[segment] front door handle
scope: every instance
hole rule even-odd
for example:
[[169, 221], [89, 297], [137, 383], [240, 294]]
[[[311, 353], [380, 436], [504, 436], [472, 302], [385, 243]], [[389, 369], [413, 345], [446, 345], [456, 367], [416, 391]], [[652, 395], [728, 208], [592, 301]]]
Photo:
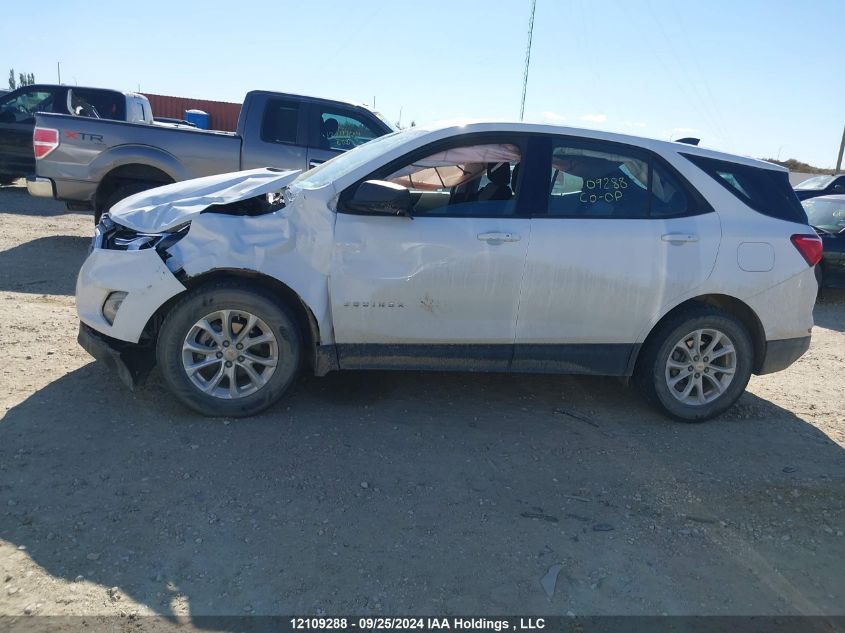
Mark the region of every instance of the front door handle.
[[699, 238], [696, 234], [676, 233], [669, 233], [661, 236], [661, 240], [666, 242], [675, 243], [697, 242]]
[[477, 239], [481, 241], [485, 241], [492, 244], [496, 244], [506, 242], [517, 242], [522, 238], [518, 235], [513, 233], [503, 232], [490, 232], [486, 233], [481, 233], [477, 235]]
[[309, 161], [309, 168], [313, 168], [325, 162], [326, 161], [313, 159]]

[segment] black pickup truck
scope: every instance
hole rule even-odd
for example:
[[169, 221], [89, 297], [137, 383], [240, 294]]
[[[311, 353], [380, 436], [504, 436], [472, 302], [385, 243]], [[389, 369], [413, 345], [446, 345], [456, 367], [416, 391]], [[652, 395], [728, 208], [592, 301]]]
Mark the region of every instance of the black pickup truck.
[[241, 109], [236, 133], [208, 131], [193, 128], [161, 127], [49, 114], [37, 114], [34, 141], [40, 147], [35, 176], [27, 178], [28, 191], [33, 195], [64, 200], [73, 208], [91, 208], [98, 222], [101, 214], [119, 200], [143, 190], [191, 178], [262, 167], [306, 170], [346, 150], [393, 131], [384, 119], [367, 108], [338, 101], [265, 91], [254, 91], [247, 94]]
[[62, 85], [34, 84], [0, 95], [0, 184], [5, 184], [17, 178], [32, 174], [35, 170], [35, 159], [33, 149], [33, 132], [36, 122], [36, 114], [43, 112], [151, 124], [153, 120], [150, 104], [147, 98], [140, 94], [119, 92], [115, 90]]

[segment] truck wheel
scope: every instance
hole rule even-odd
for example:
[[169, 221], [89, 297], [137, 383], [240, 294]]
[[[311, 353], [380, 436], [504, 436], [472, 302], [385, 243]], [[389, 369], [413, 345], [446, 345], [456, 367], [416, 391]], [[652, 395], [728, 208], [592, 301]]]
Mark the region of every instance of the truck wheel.
[[161, 186], [167, 183], [151, 182], [142, 182], [138, 181], [125, 184], [120, 186], [110, 194], [102, 208], [95, 208], [94, 219], [95, 225], [99, 223], [103, 213], [108, 211], [118, 202], [128, 197], [137, 193]]
[[157, 361], [165, 382], [178, 399], [192, 409], [207, 416], [242, 417], [253, 415], [269, 407], [283, 395], [295, 378], [299, 365], [301, 341], [295, 320], [286, 308], [272, 294], [257, 286], [230, 281], [224, 281], [201, 287], [185, 295], [170, 311], [161, 328], [157, 343]]
[[744, 391], [751, 374], [753, 363], [753, 346], [750, 335], [743, 324], [730, 313], [710, 306], [680, 313], [663, 325], [649, 340], [638, 361], [634, 379], [644, 397], [665, 414], [677, 420], [685, 422], [701, 422], [719, 415], [731, 407]]

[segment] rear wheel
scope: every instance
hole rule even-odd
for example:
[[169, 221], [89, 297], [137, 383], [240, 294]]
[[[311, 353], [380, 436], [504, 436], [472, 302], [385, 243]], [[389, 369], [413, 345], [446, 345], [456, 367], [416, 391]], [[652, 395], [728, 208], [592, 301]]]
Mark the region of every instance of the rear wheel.
[[750, 377], [753, 365], [753, 346], [750, 335], [743, 324], [730, 313], [711, 307], [704, 307], [679, 314], [667, 322], [651, 337], [638, 362], [635, 380], [645, 397], [664, 413], [680, 421], [691, 422], [705, 421], [721, 414], [734, 404], [744, 391]]
[[162, 186], [167, 183], [155, 182], [148, 182], [136, 181], [121, 185], [110, 194], [102, 207], [95, 209], [94, 219], [95, 225], [99, 223], [103, 213], [108, 211], [116, 204], [120, 201], [132, 195], [157, 187]]
[[162, 325], [157, 344], [157, 358], [164, 380], [179, 400], [194, 410], [208, 416], [242, 417], [253, 415], [270, 406], [280, 398], [296, 376], [300, 355], [300, 336], [293, 317], [273, 296], [260, 287], [226, 281], [202, 287], [190, 293], [173, 307]]

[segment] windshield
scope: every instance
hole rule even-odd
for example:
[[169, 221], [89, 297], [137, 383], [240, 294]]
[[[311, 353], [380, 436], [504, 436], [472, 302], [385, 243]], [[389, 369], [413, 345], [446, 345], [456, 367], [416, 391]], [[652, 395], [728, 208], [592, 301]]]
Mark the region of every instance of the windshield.
[[838, 233], [845, 229], [845, 198], [841, 199], [833, 199], [813, 198], [802, 203], [807, 213], [810, 225], [829, 232]]
[[823, 189], [833, 180], [834, 176], [816, 176], [803, 181], [794, 188], [800, 190], [815, 189]]
[[343, 153], [300, 175], [290, 186], [306, 189], [316, 189], [333, 182], [372, 160], [396, 147], [400, 146], [412, 139], [427, 133], [427, 131], [414, 128], [399, 132], [395, 132], [370, 141], [347, 152]]

